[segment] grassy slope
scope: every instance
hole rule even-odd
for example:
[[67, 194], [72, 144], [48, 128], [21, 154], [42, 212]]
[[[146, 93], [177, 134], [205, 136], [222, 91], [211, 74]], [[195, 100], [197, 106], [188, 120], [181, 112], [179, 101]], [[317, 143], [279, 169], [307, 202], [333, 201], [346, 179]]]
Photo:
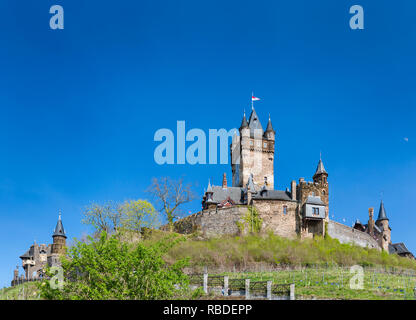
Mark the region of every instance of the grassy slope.
[[[275, 283], [296, 283], [296, 294], [306, 298], [355, 299], [413, 299], [416, 285], [416, 261], [372, 249], [368, 249], [348, 244], [342, 244], [336, 239], [292, 240], [270, 234], [263, 236], [227, 237], [205, 240], [196, 240], [190, 237], [172, 250], [167, 258], [172, 261], [179, 258], [189, 257], [191, 265], [199, 273], [204, 265], [215, 274], [227, 274], [231, 277], [245, 277], [254, 280], [271, 280]], [[364, 266], [364, 288], [360, 290], [350, 289], [350, 280], [353, 276], [349, 268], [354, 265]], [[285, 267], [298, 270], [268, 272], [268, 268]], [[257, 270], [258, 272], [248, 272], [242, 273], [236, 272], [222, 273], [234, 270]], [[406, 275], [397, 273], [406, 269]]]
[[38, 290], [35, 282], [28, 282], [30, 283], [26, 283], [12, 287], [8, 287], [6, 288], [0, 289], [0, 300], [38, 300], [39, 298], [39, 290]]
[[408, 269], [416, 270], [416, 261], [372, 249], [363, 248], [355, 245], [341, 244], [338, 240], [329, 238], [325, 239], [320, 238], [303, 240], [282, 238], [272, 234], [259, 236], [254, 235], [242, 237], [224, 237], [206, 240], [196, 240], [192, 236], [171, 250], [167, 258], [172, 260], [189, 256], [192, 266], [199, 266], [218, 267], [227, 269], [236, 268], [244, 268], [248, 265], [258, 264], [288, 266], [350, 266], [354, 265], [369, 266], [381, 266], [385, 268]]

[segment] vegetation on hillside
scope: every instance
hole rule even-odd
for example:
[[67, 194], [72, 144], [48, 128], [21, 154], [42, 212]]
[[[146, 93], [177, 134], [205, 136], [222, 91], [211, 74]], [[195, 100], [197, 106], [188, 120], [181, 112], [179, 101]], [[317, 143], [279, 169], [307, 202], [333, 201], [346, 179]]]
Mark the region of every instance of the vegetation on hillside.
[[170, 250], [167, 257], [171, 261], [188, 257], [192, 266], [204, 266], [232, 270], [233, 268], [242, 269], [250, 265], [261, 264], [265, 265], [294, 267], [301, 266], [350, 266], [355, 265], [392, 267], [416, 270], [416, 261], [373, 249], [364, 248], [350, 244], [341, 244], [337, 239], [317, 237], [303, 240], [283, 238], [270, 233], [262, 236], [253, 234], [242, 237], [221, 237], [204, 240], [197, 240], [191, 237]]
[[[89, 237], [87, 242], [77, 242], [68, 251], [67, 257], [62, 257], [62, 264], [64, 279], [63, 285], [60, 289], [56, 281], [45, 280], [40, 283], [41, 297], [45, 299], [82, 299], [86, 300], [95, 299], [159, 299], [180, 298], [190, 293], [186, 292], [188, 277], [183, 273], [183, 269], [187, 264], [187, 259], [180, 259], [168, 265], [162, 257], [179, 242], [180, 238], [173, 239], [170, 237], [145, 245], [141, 242], [129, 243], [121, 241], [117, 235], [108, 236], [104, 231], [98, 240]], [[49, 278], [56, 275], [51, 271], [47, 270]]]

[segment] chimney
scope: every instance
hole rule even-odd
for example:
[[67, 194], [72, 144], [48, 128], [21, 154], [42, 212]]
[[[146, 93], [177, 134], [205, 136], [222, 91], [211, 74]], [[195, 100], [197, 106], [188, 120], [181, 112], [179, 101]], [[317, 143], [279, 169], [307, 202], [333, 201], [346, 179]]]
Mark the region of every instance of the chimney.
[[373, 220], [374, 212], [374, 208], [370, 207], [372, 208], [369, 208], [369, 219], [368, 223], [369, 233], [370, 235], [374, 235], [374, 218]]
[[292, 200], [296, 200], [296, 181], [294, 180], [292, 180], [291, 185], [291, 198]]
[[227, 184], [226, 173], [223, 174], [222, 188], [225, 189], [227, 188]]

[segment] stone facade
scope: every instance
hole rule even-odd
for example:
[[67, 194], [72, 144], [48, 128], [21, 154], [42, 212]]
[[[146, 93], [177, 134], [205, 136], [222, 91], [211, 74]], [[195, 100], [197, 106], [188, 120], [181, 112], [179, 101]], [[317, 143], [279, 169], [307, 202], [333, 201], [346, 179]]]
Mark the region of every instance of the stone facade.
[[13, 278], [11, 285], [19, 283], [41, 279], [44, 275], [44, 269], [47, 265], [52, 267], [60, 265], [60, 261], [59, 257], [65, 252], [66, 244], [66, 235], [63, 226], [60, 213], [59, 218], [53, 234], [53, 243], [48, 245], [44, 244], [39, 245], [35, 243], [30, 247], [28, 251], [23, 254], [20, 258], [22, 261], [22, 267], [24, 271], [24, 275], [19, 275], [19, 271], [18, 266], [14, 272]]
[[403, 256], [413, 256], [402, 243], [396, 244], [391, 244], [391, 228], [382, 202], [377, 220], [373, 220], [373, 210], [370, 209], [369, 223], [365, 226], [358, 221], [353, 228], [329, 220], [329, 189], [328, 174], [320, 158], [311, 182], [300, 177], [298, 184], [294, 179], [291, 183], [291, 188], [284, 191], [275, 190], [276, 182], [274, 171], [275, 147], [275, 133], [270, 118], [265, 132], [262, 127], [254, 107], [248, 122], [244, 114], [239, 130], [240, 136], [234, 136], [230, 147], [231, 153], [232, 187], [227, 186], [227, 180], [224, 172], [222, 186], [213, 186], [210, 182], [202, 200], [202, 211], [190, 216], [175, 223], [175, 230], [184, 233], [200, 232], [205, 236], [212, 236], [238, 234], [242, 231], [238, 228], [251, 205], [255, 208], [262, 222], [261, 230], [265, 232], [271, 231], [280, 236], [290, 238], [298, 237], [303, 238], [312, 238], [316, 236], [324, 236], [327, 231], [331, 237], [339, 239], [343, 243], [353, 243], [365, 247], [374, 248], [392, 253], [399, 253]]
[[373, 248], [379, 250], [381, 250], [379, 243], [369, 234], [356, 229], [339, 223], [334, 221], [329, 221], [328, 226], [328, 233], [332, 238], [336, 238], [342, 243], [353, 243], [360, 246], [364, 247]]
[[299, 228], [298, 205], [297, 201], [285, 201], [263, 200], [253, 200], [253, 205], [258, 210], [260, 219], [262, 219], [262, 230], [267, 231], [271, 231], [280, 236], [290, 238], [294, 238], [297, 236]]

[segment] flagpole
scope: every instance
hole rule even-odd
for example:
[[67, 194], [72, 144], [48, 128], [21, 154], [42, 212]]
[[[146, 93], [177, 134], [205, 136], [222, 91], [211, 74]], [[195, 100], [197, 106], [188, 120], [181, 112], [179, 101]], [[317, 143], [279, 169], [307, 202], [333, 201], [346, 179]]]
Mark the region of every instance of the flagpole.
[[252, 110], [254, 110], [253, 101], [254, 92], [252, 91], [251, 103], [252, 105]]

